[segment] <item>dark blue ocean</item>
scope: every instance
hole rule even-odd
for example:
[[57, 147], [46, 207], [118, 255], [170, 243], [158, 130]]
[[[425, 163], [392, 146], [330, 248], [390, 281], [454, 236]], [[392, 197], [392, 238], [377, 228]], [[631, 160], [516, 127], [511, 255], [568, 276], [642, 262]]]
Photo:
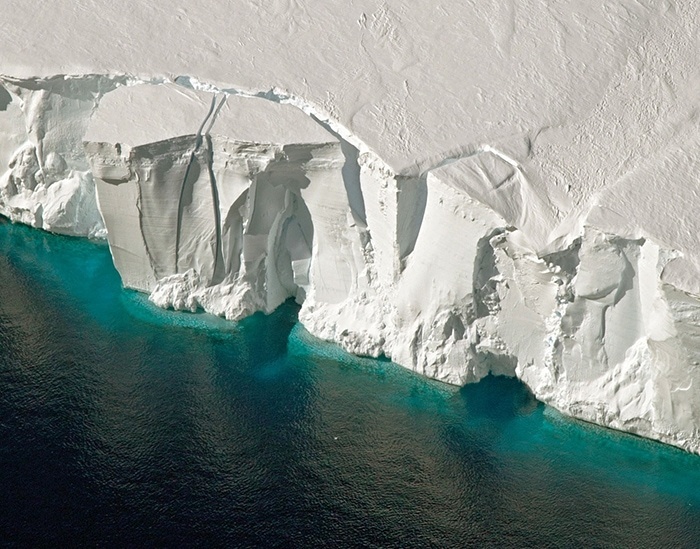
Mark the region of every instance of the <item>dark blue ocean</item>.
[[257, 315], [237, 325], [208, 316], [160, 311], [135, 292], [122, 290], [105, 245], [48, 234], [0, 221], [0, 546], [16, 547], [130, 546], [185, 547], [700, 547], [700, 458], [669, 447], [567, 419], [536, 401], [516, 380], [490, 377], [478, 384], [459, 389], [423, 379], [389, 362], [356, 358], [309, 336], [296, 321], [297, 306], [289, 303], [270, 316]]

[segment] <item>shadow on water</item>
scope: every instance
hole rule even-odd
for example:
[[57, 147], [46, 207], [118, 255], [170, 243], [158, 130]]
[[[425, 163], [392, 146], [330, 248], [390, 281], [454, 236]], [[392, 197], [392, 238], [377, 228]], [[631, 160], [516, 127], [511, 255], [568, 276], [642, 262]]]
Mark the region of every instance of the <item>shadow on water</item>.
[[528, 416], [543, 406], [535, 398], [529, 389], [522, 383], [514, 378], [499, 376], [488, 375], [480, 383], [467, 385], [461, 388], [459, 393], [465, 404], [465, 411], [469, 416], [491, 422], [495, 425], [516, 419], [522, 416]]
[[235, 325], [207, 315], [160, 311], [139, 294], [122, 290], [106, 246], [0, 223], [0, 540], [19, 545], [123, 545], [275, 547], [303, 546], [418, 547], [637, 547], [658, 546], [697, 547], [700, 542], [700, 458], [654, 443], [568, 419], [539, 403], [518, 380], [489, 376], [477, 384], [459, 388], [424, 379], [388, 361], [351, 356], [336, 346], [316, 340], [297, 322], [298, 307], [288, 302], [271, 315], [257, 314]]

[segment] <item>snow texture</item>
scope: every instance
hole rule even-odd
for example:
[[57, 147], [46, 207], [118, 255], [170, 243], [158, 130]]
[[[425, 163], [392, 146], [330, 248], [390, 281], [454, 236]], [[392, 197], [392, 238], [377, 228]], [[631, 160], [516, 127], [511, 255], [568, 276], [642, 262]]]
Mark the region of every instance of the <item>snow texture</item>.
[[700, 452], [700, 227], [698, 188], [700, 169], [700, 68], [697, 39], [700, 7], [695, 0], [590, 2], [577, 0], [555, 2], [500, 0], [450, 3], [361, 0], [332, 6], [317, 2], [209, 2], [206, 6], [156, 0], [128, 8], [101, 0], [31, 5], [31, 21], [19, 2], [3, 12], [0, 95], [0, 215], [52, 231], [107, 239], [125, 286], [148, 292], [157, 305], [183, 310], [201, 309], [236, 320], [258, 311], [270, 312], [290, 296], [302, 304], [299, 318], [310, 332], [358, 354], [387, 357], [426, 376], [456, 384], [477, 381], [490, 372], [522, 378], [538, 398], [569, 415]]

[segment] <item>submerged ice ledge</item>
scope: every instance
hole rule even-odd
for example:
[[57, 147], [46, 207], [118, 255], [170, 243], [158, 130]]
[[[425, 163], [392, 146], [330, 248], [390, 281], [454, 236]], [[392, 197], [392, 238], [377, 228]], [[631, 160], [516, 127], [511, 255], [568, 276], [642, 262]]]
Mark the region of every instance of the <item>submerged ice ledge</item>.
[[[541, 183], [536, 154], [527, 135], [462, 147], [431, 162], [415, 163], [410, 171], [393, 169], [330, 115], [294, 96], [280, 92], [255, 93], [206, 85], [192, 78], [146, 81], [120, 76], [78, 76], [28, 80], [0, 79], [0, 160], [6, 168], [0, 179], [0, 214], [54, 232], [108, 238], [113, 259], [125, 285], [148, 293], [157, 305], [184, 310], [202, 309], [232, 319], [273, 309], [291, 296], [301, 303], [300, 320], [310, 332], [358, 354], [387, 357], [426, 376], [456, 384], [477, 381], [490, 372], [520, 377], [542, 401], [573, 416], [700, 452], [700, 308], [696, 249], [685, 239], [625, 205], [625, 188], [675, 170], [692, 173], [694, 158], [682, 158], [675, 143], [611, 185], [571, 205]], [[666, 209], [679, 206], [665, 195], [660, 201], [653, 184], [646, 184], [643, 199]], [[696, 204], [678, 188], [684, 209]]]

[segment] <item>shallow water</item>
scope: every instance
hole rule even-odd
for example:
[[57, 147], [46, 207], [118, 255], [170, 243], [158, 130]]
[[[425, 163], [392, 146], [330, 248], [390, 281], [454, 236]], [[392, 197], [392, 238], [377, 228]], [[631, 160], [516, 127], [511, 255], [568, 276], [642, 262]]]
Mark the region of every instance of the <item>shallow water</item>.
[[0, 545], [44, 545], [294, 547], [700, 547], [700, 458], [666, 446], [570, 420], [539, 403], [516, 380], [494, 377], [461, 389], [426, 380], [391, 363], [353, 357], [313, 338], [296, 322], [296, 306], [287, 303], [271, 316], [257, 315], [237, 325], [205, 315], [174, 313], [153, 308], [142, 295], [122, 290], [106, 246], [48, 234], [0, 221]]

